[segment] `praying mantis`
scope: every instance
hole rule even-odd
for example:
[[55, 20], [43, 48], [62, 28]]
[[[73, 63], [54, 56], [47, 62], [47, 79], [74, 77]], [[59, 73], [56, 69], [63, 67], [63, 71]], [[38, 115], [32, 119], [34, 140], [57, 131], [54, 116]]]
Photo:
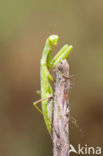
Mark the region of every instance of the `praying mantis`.
[[[47, 129], [50, 135], [51, 135], [52, 131], [52, 126], [53, 110], [53, 90], [50, 81], [54, 82], [54, 79], [49, 70], [51, 68], [56, 68], [57, 64], [61, 62], [62, 60], [66, 59], [72, 50], [72, 45], [67, 45], [67, 44], [63, 46], [57, 54], [52, 59], [51, 54], [52, 54], [52, 50], [51, 46], [54, 45], [54, 46], [57, 45], [59, 38], [59, 36], [57, 35], [50, 35], [47, 39], [44, 47], [42, 56], [40, 64], [40, 71], [41, 85], [41, 89], [40, 93], [41, 95], [41, 100], [39, 100], [33, 103], [34, 107], [44, 116], [45, 124], [46, 122]], [[42, 112], [37, 105], [40, 101], [41, 102], [42, 110]], [[48, 111], [48, 102], [50, 106]], [[51, 114], [51, 117], [48, 115]], [[50, 111], [52, 112], [49, 113], [49, 111]]]

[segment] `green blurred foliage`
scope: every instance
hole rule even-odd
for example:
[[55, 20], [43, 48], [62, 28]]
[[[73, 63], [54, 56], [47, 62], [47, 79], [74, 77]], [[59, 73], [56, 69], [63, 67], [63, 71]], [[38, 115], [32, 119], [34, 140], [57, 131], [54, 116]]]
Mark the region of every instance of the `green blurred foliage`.
[[91, 146], [101, 146], [103, 142], [103, 100], [102, 91], [103, 93], [103, 19], [103, 0], [88, 0], [84, 1], [80, 0], [76, 1], [72, 0], [59, 0], [55, 1], [39, 0], [17, 0], [4, 0], [6, 1], [1, 0], [0, 3], [0, 156], [35, 156], [52, 155], [52, 144], [44, 123], [42, 116], [33, 108], [32, 103], [41, 97], [36, 95], [35, 91], [40, 88], [40, 73], [39, 75], [40, 67], [40, 60], [45, 40], [51, 33], [60, 35], [60, 40], [58, 46], [54, 49], [55, 53], [60, 47], [66, 43], [74, 45], [73, 51], [68, 59], [70, 67], [70, 73], [76, 75], [71, 81], [71, 87], [69, 96], [70, 98], [70, 103], [71, 115], [75, 117], [80, 127], [83, 131], [83, 136], [75, 126], [70, 122], [70, 142], [76, 147], [78, 143], [83, 144], [87, 144]]

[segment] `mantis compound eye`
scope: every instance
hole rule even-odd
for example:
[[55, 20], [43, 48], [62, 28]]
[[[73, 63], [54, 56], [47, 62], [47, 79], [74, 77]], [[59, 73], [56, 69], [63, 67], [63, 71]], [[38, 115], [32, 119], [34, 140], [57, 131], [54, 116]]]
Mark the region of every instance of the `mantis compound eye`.
[[59, 37], [58, 35], [52, 35], [48, 38], [51, 43], [51, 44], [56, 45], [58, 43]]

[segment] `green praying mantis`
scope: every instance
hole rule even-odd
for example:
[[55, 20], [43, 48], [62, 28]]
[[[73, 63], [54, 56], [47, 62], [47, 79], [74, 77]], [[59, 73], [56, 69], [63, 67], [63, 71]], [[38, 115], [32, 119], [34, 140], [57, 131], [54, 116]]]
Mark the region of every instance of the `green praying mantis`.
[[[62, 60], [66, 59], [72, 50], [72, 45], [67, 45], [67, 44], [63, 46], [57, 54], [52, 59], [51, 54], [52, 56], [52, 50], [51, 46], [54, 45], [54, 46], [57, 45], [59, 38], [59, 36], [57, 35], [52, 35], [48, 37], [45, 44], [41, 60], [40, 72], [41, 84], [41, 92], [40, 90], [41, 96], [41, 100], [39, 100], [33, 103], [34, 107], [44, 116], [45, 124], [46, 122], [47, 129], [50, 135], [52, 132], [52, 126], [53, 110], [53, 90], [50, 81], [54, 82], [54, 79], [49, 70], [51, 68], [56, 68], [56, 67]], [[40, 101], [42, 106], [42, 112], [37, 105]], [[49, 111], [51, 111], [51, 117], [49, 117], [48, 106], [48, 102], [50, 106]]]

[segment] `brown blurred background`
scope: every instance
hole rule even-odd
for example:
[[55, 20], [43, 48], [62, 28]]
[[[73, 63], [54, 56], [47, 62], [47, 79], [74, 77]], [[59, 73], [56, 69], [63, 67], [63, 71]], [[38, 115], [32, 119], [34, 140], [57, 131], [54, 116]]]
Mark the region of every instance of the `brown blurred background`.
[[[0, 156], [52, 156], [52, 143], [45, 126], [43, 118], [39, 112], [33, 108], [32, 102], [40, 98], [40, 97], [35, 94], [36, 90], [40, 88], [40, 60], [44, 44], [47, 37], [51, 34], [58, 34], [60, 38], [58, 46], [55, 48], [55, 52], [66, 43], [73, 45], [74, 49], [68, 59], [70, 66], [70, 73], [76, 75], [71, 80], [71, 88], [69, 96], [70, 98], [70, 104], [71, 114], [76, 120], [83, 132], [83, 134], [70, 122], [70, 141], [76, 148], [78, 143], [94, 147], [103, 145], [103, 1], [101, 0], [80, 0], [76, 1], [72, 0], [51, 0], [53, 1], [41, 0], [1, 0], [0, 3]], [[72, 152], [70, 156], [73, 156]]]

